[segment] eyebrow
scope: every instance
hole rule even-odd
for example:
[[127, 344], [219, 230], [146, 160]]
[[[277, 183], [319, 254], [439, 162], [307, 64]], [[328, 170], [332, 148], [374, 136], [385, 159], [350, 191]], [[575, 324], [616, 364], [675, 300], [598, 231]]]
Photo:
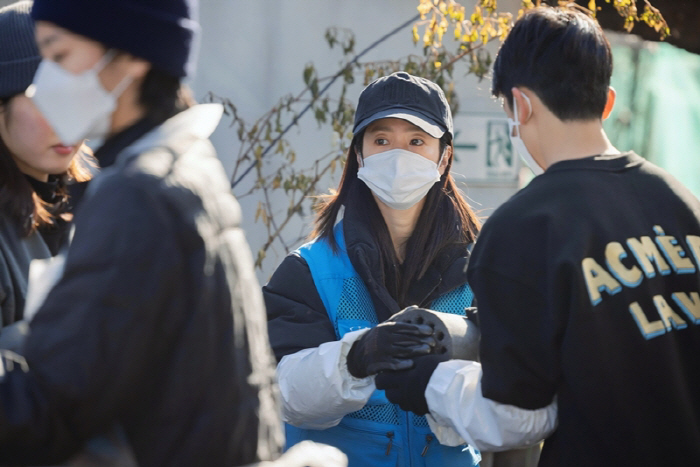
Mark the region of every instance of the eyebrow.
[[368, 128], [368, 132], [372, 133], [381, 132], [390, 132], [391, 130], [392, 129], [388, 126], [370, 126], [372, 127]]

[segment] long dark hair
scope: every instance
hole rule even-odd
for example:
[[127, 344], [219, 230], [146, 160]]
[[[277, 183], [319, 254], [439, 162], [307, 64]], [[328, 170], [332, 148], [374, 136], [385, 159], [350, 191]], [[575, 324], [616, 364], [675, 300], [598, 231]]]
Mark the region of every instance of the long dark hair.
[[[88, 181], [92, 175], [90, 168], [92, 164], [89, 150], [86, 146], [82, 147], [73, 159], [67, 171], [57, 175], [56, 198], [57, 202], [50, 204], [42, 200], [34, 190], [25, 176], [18, 167], [4, 141], [0, 137], [0, 211], [16, 223], [20, 235], [24, 237], [28, 236], [36, 230], [48, 226], [54, 225], [57, 219], [70, 220], [71, 216], [68, 203], [68, 183]], [[0, 112], [10, 112], [11, 108], [12, 97], [0, 99]], [[6, 118], [11, 118], [11, 112]]]
[[[440, 179], [429, 191], [414, 230], [406, 244], [406, 252], [400, 274], [388, 273], [388, 269], [399, 263], [388, 229], [370, 189], [356, 177], [358, 170], [357, 153], [361, 148], [364, 131], [354, 136], [347, 154], [347, 158], [339, 186], [336, 192], [322, 197], [317, 205], [314, 230], [311, 236], [327, 240], [335, 251], [338, 246], [332, 231], [341, 208], [350, 204], [363, 211], [369, 225], [370, 233], [379, 247], [384, 278], [395, 278], [391, 282], [384, 284], [400, 305], [406, 296], [407, 290], [414, 281], [421, 278], [441, 251], [448, 246], [457, 244], [465, 246], [475, 241], [480, 226], [480, 222], [457, 188], [450, 171], [454, 155], [449, 158], [445, 170]], [[450, 135], [446, 133], [440, 141], [440, 154], [449, 146], [454, 151]]]

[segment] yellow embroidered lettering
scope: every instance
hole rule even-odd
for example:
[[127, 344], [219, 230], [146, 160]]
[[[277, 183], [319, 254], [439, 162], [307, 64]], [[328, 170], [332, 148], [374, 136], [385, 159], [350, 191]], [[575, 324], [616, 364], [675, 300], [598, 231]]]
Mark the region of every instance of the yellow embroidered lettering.
[[602, 300], [601, 292], [605, 290], [611, 295], [620, 292], [622, 288], [619, 282], [614, 279], [607, 270], [601, 266], [592, 258], [584, 258], [581, 265], [591, 302], [594, 306]]
[[611, 242], [606, 246], [605, 255], [608, 268], [622, 284], [628, 287], [635, 287], [639, 285], [643, 277], [641, 270], [636, 266], [628, 268], [622, 263], [622, 259], [627, 258], [627, 253], [619, 242]]
[[649, 321], [637, 302], [633, 302], [629, 307], [629, 310], [637, 324], [642, 334], [647, 340], [658, 336], [666, 332], [664, 324], [661, 320], [653, 321]]
[[646, 277], [650, 278], [655, 276], [656, 272], [651, 260], [653, 260], [661, 275], [667, 275], [671, 273], [671, 269], [665, 260], [655, 244], [650, 237], [644, 236], [639, 239], [631, 238], [627, 239], [627, 244], [645, 273]]
[[688, 235], [686, 238], [686, 242], [694, 257], [697, 265], [700, 267], [700, 236]]
[[687, 323], [677, 314], [673, 310], [666, 301], [663, 296], [657, 295], [653, 297], [654, 303], [661, 318], [667, 330], [669, 331], [673, 328], [678, 329], [683, 329], [687, 327]]
[[681, 309], [687, 316], [690, 321], [694, 324], [700, 324], [700, 294], [697, 292], [692, 292], [689, 294], [682, 292], [672, 293], [672, 298]]
[[687, 257], [685, 252], [676, 239], [672, 236], [666, 236], [660, 226], [655, 226], [654, 229], [657, 233], [656, 242], [659, 247], [668, 261], [672, 266], [675, 273], [682, 274], [693, 273], [695, 272], [695, 268], [691, 260]]

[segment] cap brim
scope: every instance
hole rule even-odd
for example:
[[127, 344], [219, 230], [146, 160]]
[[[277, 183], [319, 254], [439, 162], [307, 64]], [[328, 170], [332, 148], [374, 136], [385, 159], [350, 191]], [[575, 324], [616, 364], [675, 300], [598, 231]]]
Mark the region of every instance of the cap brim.
[[391, 109], [376, 113], [369, 117], [363, 120], [355, 127], [353, 132], [356, 134], [363, 130], [371, 123], [377, 120], [385, 118], [397, 118], [405, 120], [417, 126], [431, 136], [438, 139], [442, 137], [446, 131], [444, 130], [438, 125], [429, 121], [417, 113], [413, 113], [404, 109], [398, 110]]

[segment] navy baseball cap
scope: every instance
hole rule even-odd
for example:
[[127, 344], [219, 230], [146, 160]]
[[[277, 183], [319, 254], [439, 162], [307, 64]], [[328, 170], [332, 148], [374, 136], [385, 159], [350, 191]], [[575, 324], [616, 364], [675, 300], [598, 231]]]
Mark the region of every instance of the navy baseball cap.
[[454, 137], [451, 111], [443, 91], [437, 84], [424, 78], [411, 75], [405, 72], [398, 72], [379, 78], [368, 85], [361, 93], [355, 115], [353, 133], [357, 134], [374, 121], [384, 118], [399, 118], [407, 121], [417, 126], [434, 138], [441, 138], [446, 132]]

